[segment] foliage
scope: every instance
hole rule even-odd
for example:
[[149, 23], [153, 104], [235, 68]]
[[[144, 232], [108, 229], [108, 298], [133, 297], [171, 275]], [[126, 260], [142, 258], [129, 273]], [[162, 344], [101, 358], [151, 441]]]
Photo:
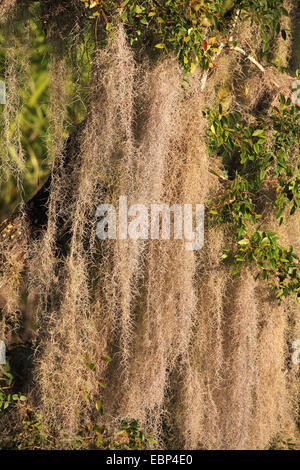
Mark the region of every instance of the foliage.
[[[83, 399], [87, 404], [92, 405], [93, 409], [96, 410], [97, 416], [92, 419], [88, 425], [81, 425], [71, 445], [71, 449], [78, 449], [119, 450], [123, 449], [138, 450], [149, 450], [156, 442], [150, 434], [146, 433], [140, 429], [138, 421], [131, 419], [125, 419], [121, 421], [119, 429], [115, 432], [111, 432], [104, 424], [99, 423], [98, 416], [101, 420], [104, 412], [104, 402], [101, 390], [106, 388], [106, 384], [102, 380], [98, 380], [99, 388], [99, 392], [96, 396], [90, 392], [85, 382], [81, 388]], [[19, 392], [15, 393], [11, 392], [14, 384], [13, 378], [8, 361], [2, 369], [0, 377], [0, 415], [13, 405], [19, 404], [23, 412], [23, 417], [21, 427], [11, 438], [13, 446], [19, 450], [53, 449], [57, 447], [58, 443], [57, 437], [52, 435], [49, 430], [45, 429], [42, 423], [41, 417], [27, 404], [27, 397]], [[90, 359], [87, 353], [84, 357], [87, 372], [96, 373], [96, 366]], [[108, 364], [112, 359], [108, 356], [102, 356], [101, 359]], [[87, 374], [82, 379], [87, 380]]]
[[[291, 216], [300, 206], [300, 163], [294, 158], [289, 158], [289, 149], [293, 149], [294, 145], [299, 145], [300, 137], [300, 126], [299, 122], [300, 114], [296, 112], [300, 110], [298, 105], [291, 105], [291, 98], [286, 99], [281, 94], [280, 108], [274, 107], [271, 116], [274, 134], [274, 148], [277, 160], [276, 174], [278, 178], [279, 185], [277, 189], [278, 194], [275, 206], [278, 210], [275, 217], [279, 218], [286, 207], [289, 207]], [[282, 222], [282, 218], [279, 220]]]
[[151, 448], [156, 442], [151, 435], [143, 432], [139, 427], [139, 423], [135, 420], [122, 420], [118, 430], [112, 437], [109, 433], [109, 431], [105, 425], [89, 424], [88, 426], [81, 429], [72, 444], [74, 449], [79, 449], [118, 450], [150, 450]]
[[[223, 0], [194, 1], [184, 0], [169, 0], [165, 2], [146, 0], [105, 1], [95, 0], [81, 0], [91, 12], [90, 18], [101, 19], [107, 31], [111, 31], [113, 18], [118, 14], [119, 18], [126, 25], [131, 44], [138, 42], [146, 30], [152, 30], [159, 40], [154, 47], [163, 49], [167, 52], [174, 51], [186, 72], [194, 72], [197, 63], [203, 71], [216, 66], [213, 60], [215, 54], [219, 52], [218, 45], [222, 41], [228, 41], [228, 32], [232, 26], [232, 18], [236, 17], [236, 21], [248, 19], [258, 24], [262, 29], [265, 45], [264, 49], [267, 50], [270, 42], [281, 29], [280, 22], [282, 15], [289, 14], [283, 7], [283, 0], [248, 0], [227, 2]], [[282, 29], [282, 34], [286, 37], [286, 32]], [[215, 30], [214, 35], [211, 30]]]
[[290, 216], [300, 209], [300, 185], [299, 164], [293, 155], [293, 147], [299, 145], [300, 137], [300, 128], [298, 106], [292, 104], [290, 98], [286, 99], [281, 95], [279, 108], [274, 107], [268, 116], [258, 117], [255, 122], [249, 124], [238, 111], [223, 115], [221, 105], [218, 111], [209, 109], [203, 113], [211, 123], [207, 131], [207, 143], [209, 153], [216, 152], [228, 171], [221, 177], [225, 186], [223, 193], [217, 204], [212, 205], [210, 212], [211, 220], [219, 224], [228, 223], [235, 227], [235, 235], [232, 248], [224, 250], [223, 259], [231, 259], [235, 265], [234, 274], [237, 274], [242, 266], [252, 261], [256, 262], [259, 276], [268, 280], [275, 290], [279, 301], [282, 296], [293, 294], [300, 297], [300, 261], [291, 248], [287, 249], [278, 244], [278, 236], [275, 232], [261, 230], [263, 219], [262, 209], [263, 185], [275, 187], [276, 196], [273, 205], [276, 217], [280, 219], [279, 223], [282, 223], [284, 210], [288, 207]]
[[295, 450], [296, 445], [291, 438], [289, 438], [286, 440], [284, 440], [278, 436], [276, 436], [272, 441], [268, 450]]
[[281, 20], [282, 16], [289, 16], [288, 11], [283, 7], [284, 2], [281, 0], [244, 0], [241, 2], [240, 13], [240, 17], [242, 21], [249, 19], [251, 20], [251, 24], [255, 23], [260, 26], [263, 34], [264, 44], [263, 52], [267, 51], [273, 38], [281, 32], [283, 38], [286, 39], [286, 29], [281, 27]]
[[10, 367], [7, 362], [2, 368], [0, 379], [0, 413], [5, 410], [12, 405], [21, 402], [25, 402], [28, 398], [19, 392], [15, 393], [12, 392], [13, 388], [13, 375], [11, 374]]
[[31, 408], [27, 407], [24, 418], [22, 421], [22, 427], [21, 431], [16, 434], [13, 438], [13, 442], [14, 442], [18, 450], [32, 450], [43, 449], [51, 447], [51, 439], [48, 433], [44, 429], [39, 416], [34, 412]]

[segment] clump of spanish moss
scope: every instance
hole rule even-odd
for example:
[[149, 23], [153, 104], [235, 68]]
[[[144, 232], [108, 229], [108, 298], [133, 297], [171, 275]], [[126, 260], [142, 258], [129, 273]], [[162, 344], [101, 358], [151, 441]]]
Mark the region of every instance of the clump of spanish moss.
[[[232, 267], [221, 261], [223, 249], [233, 236], [228, 227], [206, 227], [204, 248], [198, 252], [186, 250], [183, 240], [98, 240], [95, 233], [95, 210], [100, 203], [118, 204], [119, 196], [126, 195], [129, 203], [207, 204], [222, 192], [225, 178], [217, 178], [223, 164], [215, 157], [208, 155], [206, 145], [207, 120], [203, 116], [203, 109], [221, 104], [243, 112], [249, 122], [260, 105], [264, 111], [279, 100], [279, 90], [287, 91], [292, 78], [268, 66], [263, 73], [253, 62], [245, 64], [237, 51], [226, 50], [215, 71], [205, 74], [198, 69], [193, 76], [186, 76], [173, 55], [137, 55], [131, 46], [123, 26], [118, 23], [105, 48], [96, 44], [92, 56], [88, 110], [81, 124], [67, 142], [68, 82], [71, 66], [63, 38], [80, 45], [80, 31], [87, 14], [82, 2], [58, 2], [47, 0], [41, 6], [41, 16], [46, 32], [53, 45], [49, 71], [51, 79], [49, 108], [50, 114], [48, 151], [52, 164], [48, 183], [44, 224], [34, 236], [25, 230], [33, 224], [29, 211], [20, 219], [25, 233], [17, 252], [7, 244], [1, 256], [1, 321], [0, 338], [8, 340], [17, 326], [24, 295], [29, 299], [31, 326], [34, 330], [30, 348], [34, 352], [30, 402], [44, 427], [57, 437], [57, 447], [68, 448], [82, 426], [98, 422], [93, 405], [86, 400], [82, 390], [96, 397], [99, 381], [108, 384], [103, 393], [105, 407], [102, 422], [114, 430], [123, 418], [135, 419], [154, 436], [161, 448], [214, 449], [266, 449], [276, 435], [297, 437], [297, 367], [289, 361], [291, 342], [299, 336], [300, 308], [290, 299], [280, 306], [262, 279], [254, 281], [255, 267], [249, 265], [240, 276], [232, 277]], [[26, 70], [27, 45], [23, 46], [24, 64], [15, 60], [19, 54], [13, 42], [7, 53], [6, 77], [9, 103], [5, 111], [6, 149], [14, 149], [15, 161], [1, 159], [11, 171], [22, 170], [24, 163], [18, 126], [20, 69]], [[286, 245], [291, 244], [300, 256], [300, 245], [294, 227], [300, 224], [299, 214], [294, 215], [293, 221], [279, 227], [266, 208], [267, 225], [276, 228]], [[246, 48], [250, 37], [257, 34], [257, 27], [247, 23], [247, 28], [235, 32], [240, 45]], [[86, 356], [91, 358], [96, 375], [86, 375]], [[281, 43], [278, 47], [285, 59], [289, 53]], [[242, 96], [247, 71], [248, 94]], [[11, 120], [17, 126], [10, 132]], [[104, 361], [103, 356], [112, 358], [111, 362]]]

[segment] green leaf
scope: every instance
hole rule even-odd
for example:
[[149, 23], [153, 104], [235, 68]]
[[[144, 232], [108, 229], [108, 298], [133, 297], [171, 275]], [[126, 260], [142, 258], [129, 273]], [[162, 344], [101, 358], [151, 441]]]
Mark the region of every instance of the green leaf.
[[254, 131], [252, 135], [253, 136], [262, 136], [264, 133], [264, 129], [258, 129]]
[[239, 245], [243, 246], [248, 245], [250, 244], [250, 240], [246, 238], [244, 239], [243, 239], [239, 241], [238, 242]]
[[108, 363], [112, 361], [112, 360], [109, 356], [103, 355], [102, 357], [101, 355], [101, 360], [102, 360]]
[[281, 31], [281, 34], [284, 40], [286, 40], [287, 39], [287, 35], [285, 30], [283, 28]]
[[102, 415], [103, 413], [103, 398], [100, 399], [95, 402], [95, 406], [98, 412]]
[[288, 11], [283, 7], [281, 7], [280, 10], [283, 15], [288, 17], [289, 15]]

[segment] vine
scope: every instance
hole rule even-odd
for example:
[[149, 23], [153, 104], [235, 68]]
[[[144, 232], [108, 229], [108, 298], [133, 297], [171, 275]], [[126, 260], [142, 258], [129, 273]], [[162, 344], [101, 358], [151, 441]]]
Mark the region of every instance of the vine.
[[220, 104], [218, 111], [209, 109], [204, 112], [205, 117], [209, 120], [210, 126], [207, 131], [208, 153], [215, 152], [228, 169], [221, 177], [225, 187], [222, 195], [216, 204], [213, 204], [210, 210], [210, 223], [229, 224], [235, 228], [234, 240], [231, 249], [225, 249], [222, 258], [233, 261], [235, 275], [239, 273], [241, 267], [252, 261], [257, 265], [258, 271], [256, 278], [261, 277], [268, 281], [275, 290], [280, 303], [282, 296], [295, 295], [300, 296], [300, 262], [290, 245], [289, 249], [278, 244], [278, 235], [274, 232], [261, 229], [263, 222], [263, 213], [259, 213], [263, 197], [261, 190], [264, 185], [271, 185], [276, 193], [273, 203], [276, 218], [282, 223], [285, 209], [292, 215], [300, 208], [300, 164], [296, 162], [292, 149], [299, 144], [300, 138], [299, 106], [292, 104], [291, 99], [280, 95], [280, 107], [273, 107], [269, 116], [258, 117], [254, 123], [248, 124], [239, 112], [234, 112], [224, 115]]

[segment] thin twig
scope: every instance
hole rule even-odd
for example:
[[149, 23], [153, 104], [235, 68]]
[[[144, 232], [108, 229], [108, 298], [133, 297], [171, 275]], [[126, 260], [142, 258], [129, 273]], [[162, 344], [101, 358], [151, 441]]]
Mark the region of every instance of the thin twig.
[[265, 72], [265, 68], [252, 56], [247, 54], [243, 49], [237, 46], [230, 45], [229, 47], [231, 50], [235, 50], [235, 51], [240, 53], [243, 55], [255, 65], [264, 73]]

